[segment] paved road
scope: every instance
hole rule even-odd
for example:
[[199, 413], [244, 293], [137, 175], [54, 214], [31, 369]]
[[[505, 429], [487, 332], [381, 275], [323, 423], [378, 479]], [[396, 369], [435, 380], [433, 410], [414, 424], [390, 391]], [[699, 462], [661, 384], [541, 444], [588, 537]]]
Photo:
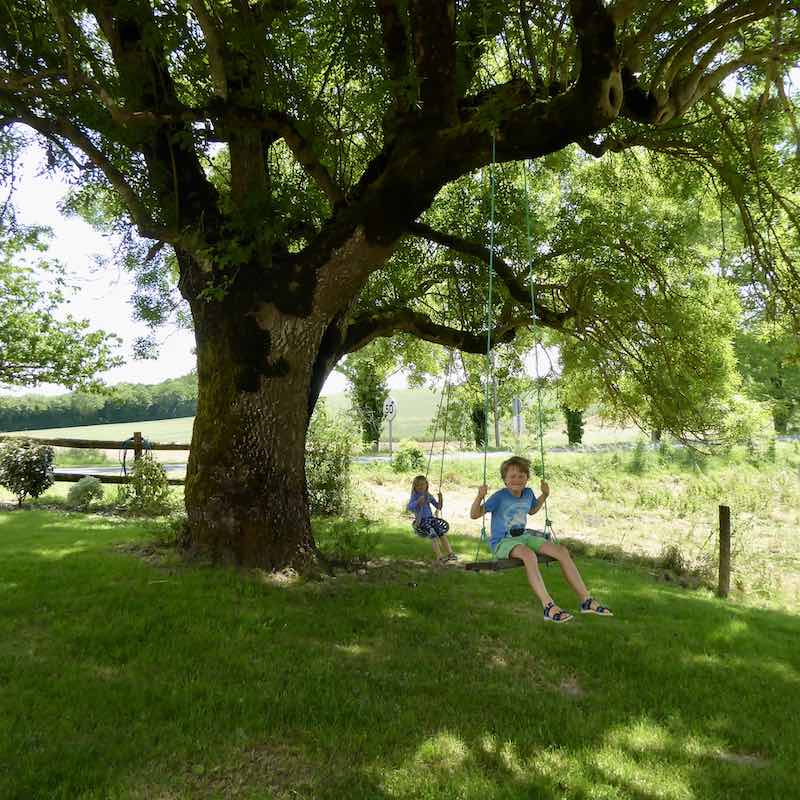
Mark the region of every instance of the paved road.
[[[55, 468], [53, 473], [58, 474], [68, 473], [71, 474], [96, 475], [122, 475], [122, 469], [121, 465], [89, 466]], [[185, 463], [177, 464], [162, 464], [168, 474], [183, 473], [186, 467]], [[130, 464], [127, 470], [130, 471]]]

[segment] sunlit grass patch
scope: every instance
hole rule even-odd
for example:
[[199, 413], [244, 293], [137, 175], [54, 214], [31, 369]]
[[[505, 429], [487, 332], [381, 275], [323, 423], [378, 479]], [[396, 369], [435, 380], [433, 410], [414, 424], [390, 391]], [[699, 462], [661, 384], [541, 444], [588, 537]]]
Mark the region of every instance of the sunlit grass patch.
[[619, 748], [602, 747], [591, 756], [592, 763], [604, 782], [616, 787], [620, 797], [644, 795], [665, 800], [695, 800], [696, 796], [689, 775], [668, 758], [652, 752], [643, 753], [638, 751], [628, 752]]
[[82, 552], [87, 549], [88, 546], [85, 542], [79, 541], [72, 546], [59, 548], [32, 548], [30, 552], [43, 558], [56, 559], [60, 559], [66, 556]]

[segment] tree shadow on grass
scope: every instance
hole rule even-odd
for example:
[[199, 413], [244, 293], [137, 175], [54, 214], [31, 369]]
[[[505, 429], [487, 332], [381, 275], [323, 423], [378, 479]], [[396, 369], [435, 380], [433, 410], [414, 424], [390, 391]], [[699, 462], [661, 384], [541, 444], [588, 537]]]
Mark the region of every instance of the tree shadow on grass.
[[[27, 577], [14, 591], [13, 615], [0, 615], [1, 760], [19, 767], [0, 779], [0, 795], [11, 798], [165, 797], [452, 798], [551, 798], [790, 797], [800, 750], [800, 725], [790, 712], [800, 701], [799, 619], [790, 615], [738, 607], [653, 582], [640, 572], [584, 559], [580, 568], [618, 615], [615, 619], [578, 618], [567, 626], [544, 625], [520, 570], [488, 577], [405, 565], [368, 574], [280, 587], [224, 570], [186, 569], [168, 578], [140, 560], [93, 547], [49, 559], [16, 550], [14, 575]], [[48, 529], [52, 548], [67, 550], [76, 532], [55, 526]], [[569, 593], [555, 568], [544, 574], [554, 594], [566, 603]]]

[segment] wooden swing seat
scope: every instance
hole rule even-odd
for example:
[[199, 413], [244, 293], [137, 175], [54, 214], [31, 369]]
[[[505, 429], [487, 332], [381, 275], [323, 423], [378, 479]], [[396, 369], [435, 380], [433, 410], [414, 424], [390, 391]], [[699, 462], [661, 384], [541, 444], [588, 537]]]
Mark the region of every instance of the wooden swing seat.
[[[523, 566], [523, 560], [516, 558], [510, 558], [506, 559], [502, 559], [472, 562], [465, 564], [465, 569], [469, 571], [498, 571], [510, 569], [517, 567]], [[556, 560], [551, 557], [544, 554], [537, 554], [537, 561], [541, 564], [547, 564]]]
[[[505, 559], [495, 559], [483, 561], [477, 561], [465, 564], [465, 568], [470, 571], [497, 571], [511, 569], [517, 567], [523, 566], [523, 561], [518, 558], [507, 558]], [[539, 564], [548, 564], [556, 560], [548, 555], [541, 553], [537, 553], [537, 560]], [[532, 529], [531, 532], [540, 535], [549, 541], [550, 535], [543, 530]]]

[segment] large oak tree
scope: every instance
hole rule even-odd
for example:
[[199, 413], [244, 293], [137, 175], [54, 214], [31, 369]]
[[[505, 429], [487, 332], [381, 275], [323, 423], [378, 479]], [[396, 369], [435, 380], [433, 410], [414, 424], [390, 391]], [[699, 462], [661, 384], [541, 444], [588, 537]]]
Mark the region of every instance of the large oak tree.
[[[175, 253], [181, 292], [191, 308], [197, 343], [199, 400], [187, 478], [188, 543], [218, 557], [266, 567], [301, 565], [313, 557], [303, 466], [306, 426], [325, 378], [344, 354], [398, 331], [469, 351], [482, 351], [487, 335], [477, 314], [460, 326], [419, 301], [430, 291], [462, 292], [449, 275], [435, 275], [368, 305], [360, 301], [366, 288], [380, 284], [410, 236], [483, 258], [484, 248], [420, 220], [442, 188], [489, 164], [494, 138], [498, 162], [537, 159], [576, 143], [594, 155], [635, 145], [670, 148], [675, 157], [696, 155], [680, 147], [682, 121], [723, 103], [717, 88], [732, 75], [779, 85], [800, 48], [795, 0], [645, 2], [640, 0], [548, 2], [480, 0], [88, 0], [6, 0], [0, 12], [0, 127], [27, 126], [47, 145], [55, 165], [74, 172], [83, 208], [105, 197], [150, 245], [149, 258]], [[531, 319], [519, 264], [499, 258], [495, 340], [508, 339]], [[586, 282], [546, 288], [551, 302], [538, 308], [541, 323], [569, 333], [586, 324]]]

